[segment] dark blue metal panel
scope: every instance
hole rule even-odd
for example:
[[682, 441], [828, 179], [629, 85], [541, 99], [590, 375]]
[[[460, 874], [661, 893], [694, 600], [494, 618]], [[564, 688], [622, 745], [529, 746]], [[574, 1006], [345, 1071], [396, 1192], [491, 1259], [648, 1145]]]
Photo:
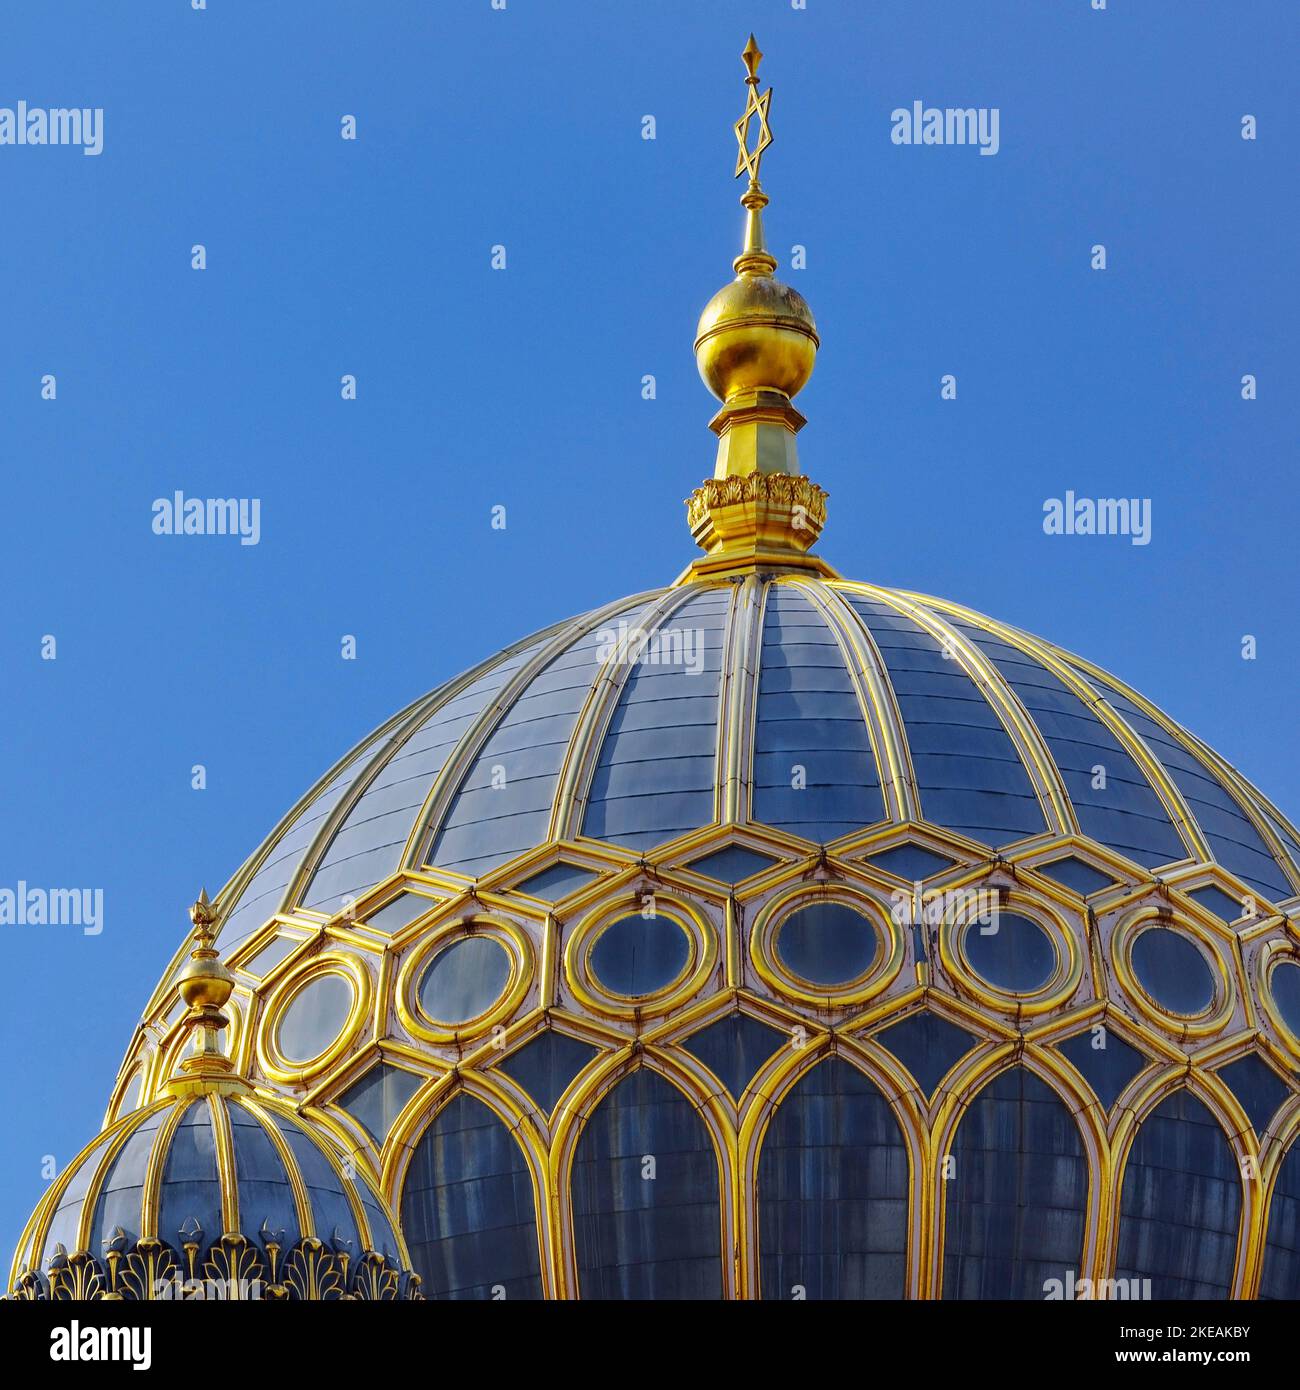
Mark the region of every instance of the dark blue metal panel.
[[1068, 1281], [1079, 1277], [1088, 1191], [1088, 1163], [1075, 1119], [1052, 1090], [1034, 1074], [1019, 1066], [992, 1079], [969, 1105], [959, 1123], [951, 1152], [956, 1168], [946, 1187], [943, 1298], [1044, 1300], [1050, 1280]]
[[179, 1245], [177, 1233], [192, 1220], [196, 1220], [203, 1231], [205, 1241], [214, 1241], [224, 1234], [221, 1181], [218, 1170], [211, 1112], [205, 1099], [192, 1102], [172, 1136], [163, 1167], [160, 1192], [158, 1227], [160, 1238]]
[[[659, 627], [660, 654], [667, 652], [668, 660], [638, 662], [625, 682], [597, 763], [587, 803], [582, 833], [638, 849], [650, 848], [681, 833], [712, 823], [714, 816], [719, 679], [729, 591], [715, 588], [690, 598]], [[667, 636], [678, 633], [685, 644], [674, 647]]]
[[734, 884], [772, 866], [776, 860], [738, 845], [730, 845], [689, 863], [689, 869], [729, 884]]
[[1227, 1298], [1234, 1272], [1241, 1201], [1241, 1179], [1233, 1153], [1221, 1128], [1203, 1104], [1184, 1090], [1166, 1099], [1141, 1125], [1128, 1159], [1123, 1180], [1116, 1278], [1151, 1280], [1150, 1298], [1171, 1300]]
[[539, 1106], [543, 1114], [549, 1116], [560, 1096], [577, 1074], [597, 1055], [598, 1048], [552, 1029], [547, 1029], [508, 1056], [497, 1068], [517, 1082]]
[[419, 1142], [412, 1157], [401, 1200], [401, 1223], [415, 1271], [422, 1276], [426, 1298], [491, 1299], [497, 1289], [508, 1299], [541, 1298], [539, 1251], [531, 1180], [520, 1146], [496, 1117], [476, 1099], [461, 1094], [443, 1108]]
[[307, 983], [292, 999], [277, 1026], [277, 1037], [281, 1052], [287, 1060], [296, 1063], [309, 1062], [322, 1054], [342, 1032], [353, 1006], [354, 990], [350, 980], [336, 973], [321, 975]]
[[1147, 1064], [1147, 1059], [1112, 1031], [1098, 1025], [1057, 1044], [1059, 1049], [1078, 1070], [1092, 1089], [1103, 1109], [1109, 1110], [1121, 1092]]
[[370, 1245], [372, 1249], [385, 1256], [395, 1263], [401, 1263], [395, 1229], [386, 1208], [382, 1205], [365, 1181], [358, 1179], [356, 1183], [356, 1191], [365, 1211], [371, 1235]]
[[517, 889], [532, 896], [551, 901], [555, 901], [591, 883], [596, 876], [592, 871], [561, 861], [548, 868], [516, 884]]
[[[952, 625], [989, 658], [1031, 714], [1056, 763], [1084, 834], [1147, 867], [1180, 860], [1187, 852], [1161, 800], [1132, 756], [1084, 701], [1034, 658], [974, 625], [954, 620]], [[1096, 767], [1104, 768], [1105, 786], [1094, 786]]]
[[783, 966], [795, 976], [816, 985], [829, 987], [842, 986], [865, 974], [877, 958], [881, 949], [878, 934], [867, 918], [847, 905], [831, 901], [819, 901], [798, 909], [780, 924], [774, 942], [775, 953]]
[[46, 1236], [43, 1252], [36, 1252], [43, 1263], [53, 1254], [56, 1245], [62, 1244], [69, 1253], [75, 1252], [78, 1226], [90, 1183], [93, 1179], [97, 1165], [112, 1140], [112, 1136], [103, 1136], [93, 1146], [70, 1179], [60, 1199]]
[[458, 1026], [487, 1012], [505, 991], [510, 979], [512, 962], [504, 946], [494, 936], [472, 935], [455, 941], [439, 950], [426, 968], [418, 985], [420, 1005], [430, 1019]]
[[1300, 1299], [1300, 1144], [1293, 1141], [1279, 1171], [1269, 1208], [1265, 1251], [1258, 1295], [1259, 1299], [1292, 1301]]
[[845, 597], [871, 631], [888, 671], [902, 714], [925, 819], [995, 847], [1043, 831], [1046, 826], [1032, 783], [1010, 738], [994, 710], [954, 658], [944, 659], [942, 644], [914, 622], [877, 601], [845, 593]]
[[980, 977], [997, 988], [1010, 992], [1031, 993], [1045, 986], [1056, 968], [1056, 951], [1048, 934], [1035, 920], [1001, 910], [986, 923], [974, 923], [966, 931], [963, 938], [964, 951], [970, 966]]
[[[610, 653], [620, 621], [635, 631], [641, 623], [645, 604], [615, 613], [599, 628], [578, 639], [538, 674], [516, 701], [469, 770], [441, 828], [429, 862], [475, 877], [545, 840], [559, 773], [581, 710]], [[494, 787], [494, 770], [500, 767], [505, 781]]]
[[240, 1223], [243, 1233], [251, 1239], [259, 1239], [264, 1223], [269, 1233], [284, 1232], [280, 1238], [283, 1248], [291, 1248], [302, 1236], [287, 1172], [276, 1148], [260, 1121], [235, 1101], [228, 1105], [239, 1195]]
[[949, 1021], [928, 1011], [922, 1011], [890, 1026], [877, 1035], [875, 1040], [891, 1052], [907, 1069], [918, 1083], [924, 1097], [928, 1099], [934, 1092], [939, 1082], [960, 1057], [976, 1045], [978, 1039]]
[[341, 1177], [300, 1124], [277, 1111], [271, 1113], [272, 1121], [284, 1138], [307, 1186], [317, 1238], [331, 1245], [338, 1239], [349, 1243], [354, 1257], [362, 1252], [362, 1243], [354, 1215], [343, 1190]]
[[1269, 975], [1269, 989], [1283, 1022], [1295, 1038], [1300, 1039], [1300, 966], [1285, 958], [1273, 967]]
[[734, 1099], [738, 1099], [761, 1066], [779, 1049], [792, 1046], [792, 1037], [743, 1013], [734, 1013], [713, 1023], [680, 1044], [706, 1065], [725, 1086]]
[[[126, 1235], [128, 1245], [139, 1238], [145, 1178], [151, 1150], [158, 1130], [171, 1111], [165, 1109], [147, 1118], [133, 1133], [114, 1157], [100, 1189], [92, 1222], [88, 1248], [98, 1256], [102, 1253], [103, 1238], [119, 1225]], [[159, 1229], [159, 1238], [173, 1243], [177, 1240], [176, 1232]]]
[[572, 1181], [573, 1222], [581, 1298], [589, 1299], [716, 1299], [722, 1295], [721, 1226], [718, 1170], [712, 1144], [694, 1104], [660, 1075], [642, 1068], [618, 1084], [589, 1117], [578, 1142]]
[[670, 985], [685, 969], [689, 960], [690, 942], [682, 928], [670, 918], [635, 913], [614, 922], [601, 932], [590, 953], [589, 961], [592, 974], [607, 991], [631, 997], [652, 994]]
[[1209, 1007], [1214, 997], [1214, 979], [1208, 962], [1191, 940], [1170, 928], [1155, 927], [1143, 931], [1133, 943], [1131, 958], [1134, 974], [1143, 988], [1162, 1009], [1182, 1015], [1198, 1015]]
[[1088, 896], [1114, 884], [1115, 880], [1109, 875], [1101, 872], [1082, 860], [1072, 856], [1067, 856], [1049, 863], [1034, 865], [1034, 871], [1059, 883], [1084, 897]]
[[1226, 923], [1234, 922], [1245, 914], [1245, 905], [1238, 899], [1229, 895], [1215, 885], [1207, 885], [1200, 888], [1189, 890], [1188, 895]]
[[756, 715], [752, 807], [753, 819], [823, 843], [883, 819], [883, 800], [866, 724], [838, 643], [818, 612], [797, 590], [773, 584], [769, 587], [764, 618]]
[[1282, 1102], [1291, 1095], [1291, 1090], [1275, 1071], [1255, 1054], [1249, 1054], [1219, 1069], [1218, 1074], [1228, 1085], [1245, 1111], [1258, 1136], [1262, 1137]]
[[279, 935], [274, 937], [250, 960], [243, 967], [256, 976], [265, 976], [295, 949], [302, 944], [303, 938]]
[[951, 867], [954, 861], [918, 845], [905, 843], [871, 856], [868, 862], [872, 865], [911, 882], [921, 881]]
[[871, 1081], [841, 1059], [832, 1057], [802, 1077], [780, 1104], [767, 1129], [759, 1162], [759, 1273], [763, 1299], [899, 1299], [905, 1294], [909, 1180], [908, 1161], [902, 1136], [889, 1105]]
[[381, 1062], [374, 1065], [340, 1096], [337, 1103], [357, 1119], [381, 1146], [399, 1113], [427, 1078], [390, 1064]]
[[1218, 862], [1269, 899], [1276, 901], [1291, 897], [1294, 891], [1263, 838], [1230, 793], [1201, 761], [1117, 689], [1106, 688], [1107, 698], [1167, 769], [1205, 835]]
[[402, 892], [379, 908], [368, 912], [365, 919], [370, 927], [391, 934], [408, 925], [436, 905], [437, 899], [426, 897], [418, 893]]

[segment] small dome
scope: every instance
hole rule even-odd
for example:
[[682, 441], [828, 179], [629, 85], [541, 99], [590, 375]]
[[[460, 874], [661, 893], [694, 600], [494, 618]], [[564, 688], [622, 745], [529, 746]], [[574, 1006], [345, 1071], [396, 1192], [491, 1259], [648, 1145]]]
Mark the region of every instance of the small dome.
[[810, 379], [820, 341], [810, 307], [798, 292], [767, 275], [742, 274], [712, 296], [698, 323], [695, 351], [700, 375], [712, 393], [723, 401], [747, 390], [774, 389], [793, 397]]
[[[378, 1191], [358, 1168], [349, 1179], [341, 1152], [311, 1123], [282, 1103], [258, 1095], [209, 1093], [166, 1097], [129, 1113], [98, 1136], [65, 1171], [36, 1211], [18, 1251], [16, 1289], [28, 1297], [96, 1298], [115, 1295], [134, 1300], [180, 1297], [193, 1281], [221, 1287], [217, 1296], [274, 1299], [394, 1298], [415, 1296], [419, 1281], [408, 1274], [409, 1257]], [[231, 1280], [241, 1281], [239, 1293], [227, 1292]]]

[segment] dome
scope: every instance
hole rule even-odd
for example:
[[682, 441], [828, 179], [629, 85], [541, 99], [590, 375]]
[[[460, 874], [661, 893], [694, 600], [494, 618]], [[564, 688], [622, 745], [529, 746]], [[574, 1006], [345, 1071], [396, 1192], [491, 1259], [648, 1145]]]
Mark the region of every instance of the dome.
[[[1039, 1297], [1052, 1282], [1147, 1279], [1157, 1297], [1218, 1297], [1300, 1287], [1300, 1266], [1285, 1244], [1285, 1203], [1299, 1198], [1300, 951], [1296, 951], [1300, 839], [1268, 798], [1142, 696], [1083, 658], [952, 602], [812, 573], [757, 571], [632, 595], [525, 639], [406, 707], [328, 771], [219, 895], [219, 948], [236, 981], [237, 1049], [254, 1081], [330, 1120], [380, 1182], [429, 1297], [777, 1297], [793, 1283], [813, 1297]], [[114, 1104], [146, 1098], [169, 1055], [133, 1047]], [[630, 1167], [662, 1145], [665, 1181], [650, 1209]], [[747, 1173], [738, 1208], [718, 1203], [719, 1163]], [[751, 1251], [734, 1274], [719, 1254], [740, 1222]], [[885, 1248], [844, 1262], [860, 1221]], [[913, 1220], [925, 1201], [942, 1213], [929, 1250]], [[977, 1175], [986, 1150], [1009, 1155], [990, 1189]], [[945, 1153], [964, 1180], [950, 1191], [934, 1172]], [[1253, 1238], [1267, 1183], [1281, 1196]], [[145, 1014], [165, 1037], [168, 1012], [158, 1003]], [[844, 1148], [819, 1148], [827, 1122]]]
[[1086, 659], [956, 602], [844, 578], [814, 553], [828, 496], [797, 464], [795, 392], [817, 346], [808, 306], [776, 283], [762, 237], [759, 160], [771, 137], [751, 36], [737, 173], [749, 173], [740, 277], [705, 310], [701, 372], [722, 398], [714, 473], [687, 498], [688, 527], [703, 553], [672, 584], [622, 598], [522, 639], [406, 706], [324, 772], [217, 894], [192, 908], [197, 947], [169, 964], [126, 1048], [101, 1135], [51, 1188], [22, 1239], [11, 1286], [21, 1297], [150, 1288], [141, 1261], [208, 1270], [242, 1261], [279, 1296], [323, 1268], [331, 1291], [479, 1298], [1231, 1298], [1300, 1297], [1300, 835], [1266, 795], [1144, 697]]
[[389, 1299], [414, 1293], [406, 1252], [379, 1193], [365, 1176], [345, 1176], [343, 1153], [316, 1128], [276, 1099], [245, 1094], [169, 1095], [132, 1111], [99, 1135], [63, 1173], [31, 1220], [20, 1247], [18, 1286], [28, 1298], [192, 1297], [198, 1284], [208, 1297], [286, 1299], [355, 1297]]

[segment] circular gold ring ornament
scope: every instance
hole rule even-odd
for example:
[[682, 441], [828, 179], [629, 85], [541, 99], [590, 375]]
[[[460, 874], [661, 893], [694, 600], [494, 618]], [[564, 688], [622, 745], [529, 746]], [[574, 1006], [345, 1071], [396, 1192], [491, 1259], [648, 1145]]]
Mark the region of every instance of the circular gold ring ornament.
[[[785, 997], [816, 1006], [850, 1007], [862, 1005], [884, 990], [896, 977], [904, 959], [904, 936], [878, 901], [867, 894], [846, 885], [834, 884], [811, 887], [801, 883], [773, 897], [758, 914], [750, 937], [750, 955], [755, 970], [767, 985]], [[799, 976], [781, 959], [777, 938], [782, 927], [802, 909], [829, 902], [845, 906], [862, 918], [876, 938], [876, 950], [867, 968], [852, 978], [829, 986]]]
[[1083, 953], [1068, 920], [1053, 908], [1022, 893], [1001, 891], [997, 909], [1025, 919], [1040, 929], [1055, 954], [1055, 966], [1041, 985], [1024, 992], [999, 987], [974, 968], [968, 953], [968, 937], [987, 925], [987, 914], [978, 901], [957, 900], [954, 909], [942, 918], [939, 933], [939, 955], [944, 968], [966, 994], [987, 1007], [1000, 1012], [1031, 1016], [1048, 1012], [1069, 1000], [1082, 979]]
[[[291, 1083], [323, 1072], [341, 1057], [353, 1043], [369, 1011], [372, 988], [369, 973], [360, 961], [348, 955], [325, 954], [304, 961], [277, 984], [268, 997], [257, 1036], [257, 1055], [262, 1068], [272, 1079]], [[334, 1039], [315, 1056], [303, 1062], [287, 1057], [280, 1047], [279, 1033], [287, 1011], [306, 988], [325, 976], [341, 977], [351, 989], [351, 1000], [346, 1018]]]
[[1256, 959], [1255, 972], [1261, 1004], [1281, 1043], [1293, 1057], [1300, 1059], [1300, 1034], [1286, 1020], [1275, 998], [1272, 981], [1274, 973], [1280, 966], [1288, 965], [1300, 968], [1300, 954], [1288, 941], [1272, 940], [1263, 944]]
[[[1118, 924], [1110, 940], [1110, 955], [1115, 974], [1129, 999], [1145, 1018], [1166, 1032], [1189, 1037], [1202, 1037], [1218, 1031], [1231, 1015], [1234, 999], [1231, 974], [1217, 944], [1211, 935], [1188, 917], [1147, 906], [1128, 915]], [[1183, 1014], [1159, 1002], [1140, 982], [1131, 963], [1134, 946], [1143, 934], [1152, 929], [1166, 929], [1196, 949], [1208, 967], [1212, 985], [1212, 998], [1205, 1008], [1193, 1014]]]
[[626, 898], [599, 908], [585, 918], [569, 937], [564, 951], [565, 979], [576, 998], [587, 1007], [606, 1016], [622, 1019], [663, 1015], [695, 995], [714, 967], [718, 952], [716, 931], [704, 916], [687, 900], [663, 893], [654, 893], [652, 917], [674, 924], [684, 935], [687, 947], [685, 963], [675, 976], [662, 986], [642, 995], [621, 994], [603, 984], [591, 965], [591, 955], [606, 931], [628, 918], [645, 915], [646, 900], [640, 897]]
[[[534, 950], [530, 938], [518, 925], [505, 919], [486, 915], [479, 915], [444, 925], [405, 958], [398, 975], [394, 1001], [400, 1022], [413, 1037], [433, 1043], [446, 1044], [482, 1035], [514, 1013], [534, 981]], [[477, 1014], [460, 1021], [431, 1018], [420, 1001], [421, 988], [428, 970], [438, 956], [471, 936], [495, 941], [508, 958], [509, 972], [506, 983], [493, 1002]]]

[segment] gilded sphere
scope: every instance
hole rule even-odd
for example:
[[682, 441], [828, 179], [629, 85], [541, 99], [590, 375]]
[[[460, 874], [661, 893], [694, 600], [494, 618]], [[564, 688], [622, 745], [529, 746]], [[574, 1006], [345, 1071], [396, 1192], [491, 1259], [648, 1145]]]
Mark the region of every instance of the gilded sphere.
[[229, 998], [235, 983], [233, 976], [217, 958], [196, 960], [191, 959], [177, 977], [177, 985], [182, 999], [188, 1007], [222, 1007]]
[[792, 397], [807, 383], [813, 369], [819, 339], [811, 310], [799, 293], [768, 275], [740, 275], [714, 295], [699, 318], [695, 351], [700, 375], [713, 394], [724, 401], [741, 392], [764, 388], [779, 390]]

